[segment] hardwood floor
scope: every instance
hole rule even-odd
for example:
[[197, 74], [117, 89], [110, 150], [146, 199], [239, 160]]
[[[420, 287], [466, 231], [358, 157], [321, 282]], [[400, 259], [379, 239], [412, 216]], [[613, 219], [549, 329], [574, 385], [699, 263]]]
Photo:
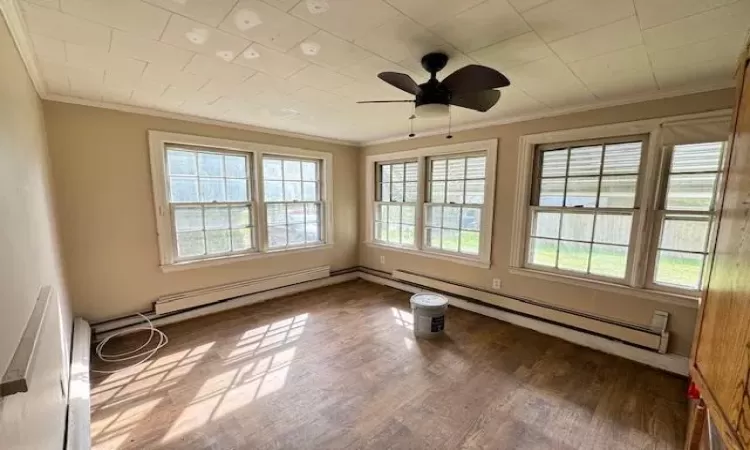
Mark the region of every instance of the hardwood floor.
[[[447, 315], [447, 336], [442, 340], [415, 341], [409, 328], [411, 319], [407, 293], [361, 281], [355, 281], [164, 327], [171, 342], [151, 361], [115, 374], [92, 374], [92, 440], [95, 448], [275, 449], [681, 449], [686, 420], [685, 380], [647, 367], [452, 307]], [[127, 349], [136, 340], [136, 335], [112, 344], [111, 352]], [[100, 363], [94, 369], [111, 369]]]

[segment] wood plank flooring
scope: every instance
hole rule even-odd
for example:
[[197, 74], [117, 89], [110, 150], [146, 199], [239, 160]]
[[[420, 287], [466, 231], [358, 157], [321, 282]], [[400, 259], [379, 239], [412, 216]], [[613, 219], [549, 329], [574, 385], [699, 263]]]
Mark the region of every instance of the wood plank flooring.
[[[446, 338], [438, 340], [414, 340], [410, 329], [409, 294], [360, 280], [164, 327], [171, 341], [153, 360], [115, 374], [92, 374], [92, 441], [95, 449], [535, 449], [681, 449], [686, 422], [685, 380], [628, 361], [455, 308], [448, 309]], [[132, 336], [111, 344], [110, 352], [124, 351], [144, 336]], [[97, 362], [94, 369], [113, 368]]]

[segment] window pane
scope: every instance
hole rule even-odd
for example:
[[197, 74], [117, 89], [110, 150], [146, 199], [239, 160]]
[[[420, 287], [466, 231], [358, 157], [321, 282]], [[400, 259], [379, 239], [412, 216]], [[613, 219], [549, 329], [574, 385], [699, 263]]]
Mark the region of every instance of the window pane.
[[446, 180], [446, 169], [447, 165], [446, 160], [431, 160], [431, 173], [430, 180]]
[[559, 238], [560, 218], [561, 220], [560, 213], [550, 212], [535, 212], [533, 217], [532, 236], [555, 238]]
[[590, 253], [591, 244], [564, 241], [560, 241], [559, 245], [558, 268], [566, 270], [581, 272], [587, 272]]
[[199, 176], [204, 177], [224, 177], [223, 156], [219, 154], [205, 153], [198, 153], [198, 168]]
[[401, 225], [397, 223], [388, 223], [388, 232], [387, 241], [396, 244], [400, 244], [400, 237]]
[[460, 215], [461, 207], [443, 207], [443, 221], [442, 228], [448, 228], [459, 229]]
[[302, 164], [302, 176], [303, 180], [310, 181], [317, 181], [318, 177], [317, 163], [308, 161], [304, 161], [300, 164]]
[[313, 243], [321, 241], [320, 236], [320, 227], [319, 223], [307, 223], [305, 227], [305, 235], [306, 243]]
[[416, 182], [418, 179], [418, 165], [415, 161], [410, 163], [406, 163], [405, 174], [405, 180], [408, 181], [412, 181]]
[[466, 194], [465, 203], [470, 204], [484, 204], [484, 180], [466, 180]]
[[318, 201], [317, 194], [317, 183], [313, 182], [303, 182], [303, 197], [302, 195], [304, 201]]
[[531, 238], [530, 240], [529, 251], [529, 263], [532, 264], [551, 267], [555, 268], [558, 248], [558, 241], [547, 239]]
[[561, 238], [566, 239], [582, 241], [591, 241], [592, 237], [594, 217], [593, 213], [589, 214], [581, 213], [563, 213], [561, 229]]
[[594, 238], [594, 242], [602, 243], [628, 245], [630, 240], [630, 236], [632, 221], [632, 215], [618, 214], [609, 214], [597, 213], [596, 220]]
[[404, 206], [402, 209], [401, 223], [415, 225], [415, 207], [411, 206]]
[[269, 248], [274, 248], [283, 247], [287, 245], [287, 241], [286, 232], [287, 234], [286, 226], [268, 226], [268, 242]]
[[284, 171], [283, 175], [285, 180], [301, 180], [302, 177], [301, 172], [301, 162], [294, 160], [283, 160], [283, 167]]
[[604, 208], [608, 207], [619, 208], [633, 208], [635, 200], [637, 176], [604, 176], [601, 181], [601, 185], [599, 203], [599, 207]]
[[388, 222], [391, 223], [400, 223], [401, 221], [401, 206], [393, 205], [389, 205], [388, 210]]
[[263, 176], [264, 180], [282, 180], [282, 161], [275, 159], [263, 158]]
[[470, 230], [479, 231], [481, 226], [481, 209], [477, 208], [471, 208], [463, 207], [461, 215], [461, 230]]
[[539, 206], [563, 206], [564, 193], [565, 187], [565, 181], [562, 179], [542, 179], [540, 185]]
[[702, 219], [694, 219], [679, 217], [665, 217], [663, 224], [661, 239], [659, 247], [665, 249], [689, 251], [704, 252], [705, 250], [709, 229], [709, 224], [708, 220]]
[[404, 202], [417, 202], [417, 182], [405, 182], [405, 187]]
[[404, 202], [404, 183], [392, 183], [391, 188], [391, 201], [398, 202]]
[[170, 177], [170, 192], [171, 202], [175, 203], [180, 202], [199, 202], [198, 189], [198, 182], [197, 178], [174, 177]]
[[554, 150], [552, 151], [546, 151], [542, 152], [541, 175], [543, 177], [564, 177], [566, 174], [567, 158], [568, 150]]
[[235, 229], [231, 230], [231, 235], [232, 251], [240, 251], [249, 249], [253, 247], [252, 240], [252, 233], [250, 228], [243, 228], [239, 229]]
[[427, 206], [426, 223], [429, 226], [438, 227], [438, 228], [442, 226], [442, 206]]
[[288, 226], [288, 245], [297, 245], [304, 244], [305, 240], [306, 232], [304, 223], [299, 223], [297, 224], [293, 224]]
[[414, 245], [414, 237], [415, 239], [414, 230], [414, 226], [410, 225], [402, 225], [401, 232], [401, 243], [407, 245]]
[[200, 187], [201, 201], [204, 202], [214, 202], [212, 201], [221, 202], [226, 201], [226, 194], [224, 180], [222, 179], [200, 179]]
[[203, 229], [203, 217], [202, 208], [198, 207], [179, 207], [174, 210], [175, 226], [176, 232], [198, 231]]
[[381, 171], [381, 175], [380, 182], [387, 183], [389, 183], [391, 179], [391, 166], [386, 164], [387, 165], [381, 165], [380, 167]]
[[465, 158], [459, 159], [448, 159], [448, 170], [447, 179], [452, 180], [465, 179]]
[[432, 182], [430, 190], [430, 203], [445, 203], [445, 193], [446, 183], [441, 181], [442, 182]]
[[723, 143], [716, 142], [714, 143], [704, 143], [675, 146], [673, 151], [671, 168], [670, 172], [674, 173], [685, 172], [694, 172], [719, 171], [720, 160]]
[[204, 208], [205, 230], [226, 229], [230, 228], [229, 209], [228, 207], [218, 207], [208, 206]]
[[381, 197], [380, 195], [380, 200], [386, 202], [391, 201], [390, 192], [391, 187], [390, 189], [391, 184], [389, 183], [381, 183], [380, 189]]
[[631, 142], [633, 143], [610, 144], [605, 146], [605, 150], [603, 172], [605, 174], [637, 174], [639, 171], [642, 143], [640, 142]]
[[425, 244], [429, 247], [436, 248], [440, 248], [441, 242], [441, 230], [438, 228], [427, 228], [425, 231]]
[[459, 230], [443, 229], [442, 232], [442, 243], [441, 248], [444, 250], [457, 252], [459, 248]]
[[588, 177], [584, 178], [569, 178], [568, 180], [567, 191], [565, 201], [565, 206], [580, 207], [595, 207], [599, 180], [598, 177]]
[[302, 201], [302, 191], [301, 182], [297, 181], [284, 181], [284, 201]]
[[668, 185], [665, 203], [665, 208], [669, 210], [684, 210], [709, 211], [710, 209], [715, 190], [716, 174], [686, 174], [684, 175], [670, 175]]
[[670, 251], [660, 250], [657, 254], [655, 270], [655, 281], [656, 283], [691, 289], [699, 289], [701, 274], [703, 269], [704, 255], [700, 255]]
[[485, 171], [486, 157], [482, 156], [483, 157], [471, 157], [467, 158], [466, 163], [466, 179], [485, 179]]
[[247, 185], [247, 181], [244, 179], [226, 179], [227, 197], [227, 201], [248, 201]]
[[168, 150], [167, 155], [168, 175], [186, 175], [193, 176], [197, 175], [196, 156], [195, 152], [189, 152], [172, 150]]
[[628, 251], [627, 247], [623, 247], [608, 245], [593, 244], [591, 258], [591, 263], [589, 272], [593, 274], [621, 279], [625, 277], [627, 262], [627, 255]]
[[[286, 216], [287, 224], [299, 224], [305, 222], [305, 209], [303, 204], [286, 204]], [[291, 242], [291, 236], [290, 239]]]
[[378, 221], [387, 221], [387, 215], [388, 209], [387, 205], [381, 205], [383, 204], [379, 205], [375, 205], [375, 220]]
[[176, 236], [177, 244], [177, 252], [179, 258], [184, 258], [200, 256], [205, 254], [205, 248], [204, 235], [202, 231], [195, 231], [191, 232], [178, 232]]
[[404, 181], [404, 175], [405, 177], [404, 168], [404, 164], [401, 163], [397, 164], [393, 164], [391, 167], [391, 182], [396, 183]]
[[228, 155], [224, 157], [225, 159], [226, 176], [232, 178], [247, 178], [246, 162], [246, 158], [241, 156], [230, 156]]
[[283, 192], [283, 185], [281, 181], [265, 181], [264, 186], [264, 201], [283, 201], [284, 197]]
[[281, 225], [286, 224], [286, 205], [282, 204], [267, 204], [266, 207], [267, 214], [266, 220], [269, 225]]
[[447, 181], [447, 186], [446, 203], [464, 203], [464, 181]]
[[479, 239], [480, 235], [479, 232], [471, 231], [460, 231], [460, 252], [473, 255], [479, 255]]
[[250, 214], [249, 207], [241, 206], [243, 207], [231, 207], [230, 213], [231, 217], [231, 228], [244, 228], [250, 226]]
[[384, 238], [383, 223], [381, 222], [377, 222], [377, 220], [374, 224], [374, 230], [375, 240], [378, 241], [382, 241]]
[[305, 219], [307, 223], [315, 223], [320, 222], [320, 215], [319, 213], [320, 205], [316, 204], [305, 204]]
[[568, 172], [568, 176], [591, 175], [598, 175], [600, 171], [602, 154], [602, 146], [589, 146], [587, 147], [582, 147], [572, 148], [570, 151], [570, 159]]
[[229, 230], [210, 230], [205, 232], [206, 236], [206, 254], [217, 254], [226, 253], [231, 250], [230, 235]]

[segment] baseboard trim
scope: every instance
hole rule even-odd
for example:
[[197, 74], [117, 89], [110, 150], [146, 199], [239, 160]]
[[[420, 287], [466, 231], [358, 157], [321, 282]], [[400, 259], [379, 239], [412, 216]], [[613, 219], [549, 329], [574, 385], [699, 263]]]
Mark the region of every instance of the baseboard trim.
[[[474, 303], [439, 292], [446, 297], [452, 306], [470, 311], [565, 340], [579, 345], [597, 350], [627, 359], [678, 375], [689, 376], [689, 366], [687, 357], [671, 354], [663, 354], [643, 349], [614, 340], [576, 330], [544, 321], [535, 319], [508, 311], [494, 306]], [[360, 272], [360, 278], [375, 283], [412, 293], [430, 291], [429, 288], [403, 282], [368, 272]]]
[[90, 369], [91, 328], [87, 322], [81, 318], [75, 318], [73, 326], [73, 334], [69, 386], [68, 407], [65, 450], [87, 450], [91, 448], [90, 420], [91, 408], [90, 395], [90, 381], [89, 377]]

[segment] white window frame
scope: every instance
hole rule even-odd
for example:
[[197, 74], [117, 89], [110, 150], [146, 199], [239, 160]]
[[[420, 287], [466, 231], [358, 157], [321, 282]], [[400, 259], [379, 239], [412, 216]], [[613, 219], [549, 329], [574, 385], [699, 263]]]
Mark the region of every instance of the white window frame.
[[[369, 155], [365, 158], [366, 169], [365, 190], [365, 245], [454, 262], [477, 267], [489, 268], [491, 263], [491, 251], [495, 196], [495, 181], [496, 177], [498, 140], [486, 140], [423, 148], [393, 153]], [[438, 251], [426, 248], [423, 241], [427, 186], [427, 161], [429, 157], [434, 157], [469, 154], [486, 154], [484, 194], [480, 231], [479, 255], [475, 256], [445, 251]], [[418, 164], [417, 191], [415, 230], [415, 247], [390, 245], [374, 241], [374, 211], [377, 201], [375, 190], [377, 182], [376, 168], [379, 163], [399, 162], [416, 159]]]
[[[701, 292], [672, 288], [655, 284], [651, 280], [654, 249], [658, 245], [657, 206], [668, 171], [664, 166], [666, 152], [671, 151], [671, 147], [663, 147], [661, 143], [661, 130], [663, 126], [685, 122], [725, 118], [730, 120], [731, 110], [712, 111], [714, 112], [629, 122], [522, 136], [519, 140], [517, 188], [516, 195], [509, 267], [510, 273], [641, 297], [672, 304], [697, 308]], [[548, 144], [588, 141], [647, 135], [647, 147], [642, 149], [641, 164], [637, 186], [635, 210], [625, 282], [619, 283], [615, 280], [557, 270], [553, 268], [539, 268], [526, 263], [532, 207], [530, 203], [533, 189], [535, 157], [538, 147]], [[721, 169], [725, 171], [727, 162], [725, 157]], [[634, 270], [638, 266], [646, 269]]]
[[[165, 272], [211, 266], [306, 251], [310, 251], [333, 247], [333, 176], [332, 157], [330, 153], [266, 144], [149, 130], [148, 134], [154, 204], [161, 269]], [[248, 174], [252, 186], [249, 201], [255, 209], [251, 218], [256, 240], [252, 251], [211, 256], [179, 261], [176, 255], [174, 223], [170, 210], [166, 170], [166, 150], [168, 145], [181, 145], [219, 151], [248, 153], [252, 173]], [[311, 159], [320, 160], [321, 243], [310, 245], [276, 249], [268, 249], [266, 217], [262, 178], [262, 162], [264, 156]]]

